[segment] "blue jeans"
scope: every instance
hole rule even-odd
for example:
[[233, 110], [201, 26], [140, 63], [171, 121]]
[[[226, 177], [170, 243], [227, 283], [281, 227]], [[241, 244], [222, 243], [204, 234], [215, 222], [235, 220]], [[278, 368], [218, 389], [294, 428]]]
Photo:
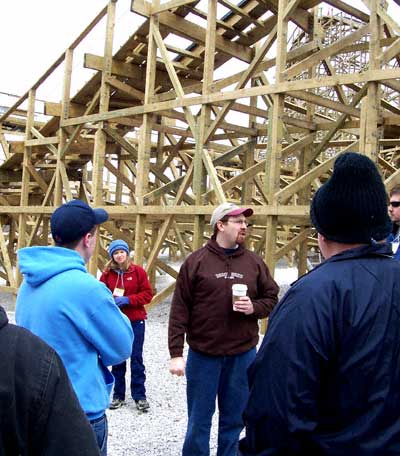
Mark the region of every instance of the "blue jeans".
[[243, 427], [242, 414], [246, 405], [249, 393], [247, 374], [247, 369], [254, 359], [256, 354], [255, 348], [241, 354], [229, 356], [209, 356], [189, 349], [186, 370], [187, 386], [188, 426], [181, 456], [209, 456], [209, 445], [212, 417], [215, 411], [216, 397], [218, 402], [219, 415], [218, 434], [218, 445], [217, 456], [236, 456], [239, 436]]
[[[145, 380], [146, 380], [145, 369], [143, 362], [143, 350], [145, 331], [145, 320], [131, 321], [131, 323], [134, 334], [134, 338], [130, 360], [131, 362], [131, 393], [132, 397], [135, 401], [143, 399], [146, 399]], [[113, 398], [117, 399], [125, 400], [126, 388], [125, 376], [126, 374], [126, 361], [112, 367], [112, 374], [114, 375], [115, 379]]]
[[108, 429], [108, 424], [106, 415], [104, 414], [103, 416], [94, 420], [90, 421], [91, 426], [95, 434], [96, 439], [99, 447], [101, 456], [107, 456], [107, 451]]

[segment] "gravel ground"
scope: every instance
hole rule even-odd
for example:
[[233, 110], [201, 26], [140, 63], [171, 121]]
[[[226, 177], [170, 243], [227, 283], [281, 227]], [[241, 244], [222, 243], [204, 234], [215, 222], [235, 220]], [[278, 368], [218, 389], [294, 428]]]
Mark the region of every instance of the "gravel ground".
[[[167, 325], [170, 303], [169, 299], [149, 311], [146, 326], [146, 336], [144, 350], [144, 359], [147, 377], [146, 386], [150, 410], [146, 413], [137, 411], [134, 402], [128, 397], [125, 405], [119, 409], [107, 411], [109, 426], [108, 456], [180, 456], [185, 433], [187, 420], [186, 413], [186, 381], [184, 377], [173, 376], [168, 372], [169, 356], [167, 345]], [[216, 412], [213, 421], [210, 444], [211, 456], [215, 456], [217, 441], [217, 426], [218, 416]], [[12, 322], [14, 318], [13, 309], [14, 300], [12, 296], [2, 294], [0, 302], [6, 309]], [[281, 285], [281, 294], [289, 287], [282, 282], [292, 281], [293, 275], [286, 270], [276, 279]], [[159, 287], [165, 285], [165, 276], [159, 276]], [[127, 391], [129, 392], [129, 376], [127, 375]]]
[[[150, 404], [150, 411], [146, 413], [138, 412], [132, 399], [127, 398], [127, 404], [119, 409], [106, 411], [109, 421], [109, 456], [174, 456], [180, 454], [186, 430], [186, 378], [173, 376], [168, 372], [169, 362], [169, 355], [167, 345], [167, 327], [170, 299], [149, 311], [146, 327], [146, 335], [144, 351], [144, 361], [146, 368], [147, 382], [146, 380], [147, 397]], [[214, 426], [211, 441], [211, 449], [216, 448], [216, 426]]]
[[[148, 400], [151, 407], [149, 412], [145, 413], [138, 412], [133, 401], [129, 398], [126, 405], [116, 410], [108, 410], [107, 414], [109, 421], [109, 456], [180, 456], [185, 433], [187, 420], [186, 399], [186, 378], [173, 376], [168, 372], [169, 362], [169, 355], [167, 347], [167, 325], [170, 302], [165, 302], [159, 306], [149, 311], [146, 330], [146, 337], [144, 355], [147, 377], [146, 383]], [[216, 454], [217, 438], [217, 426], [218, 416], [216, 412], [213, 422], [210, 445], [212, 455]]]

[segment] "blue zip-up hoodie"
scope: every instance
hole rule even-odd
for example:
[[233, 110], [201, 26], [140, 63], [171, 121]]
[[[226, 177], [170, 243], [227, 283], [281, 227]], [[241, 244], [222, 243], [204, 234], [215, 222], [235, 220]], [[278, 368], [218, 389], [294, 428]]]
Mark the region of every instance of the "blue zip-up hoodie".
[[62, 359], [83, 409], [90, 420], [101, 417], [108, 406], [111, 391], [114, 381], [113, 377], [106, 367], [120, 363], [130, 356], [132, 348], [133, 334], [129, 320], [124, 316], [116, 305], [110, 291], [100, 282], [87, 272], [83, 258], [76, 251], [60, 247], [26, 247], [18, 252], [19, 266], [24, 278], [18, 294], [16, 306], [16, 323], [28, 329], [40, 337], [56, 350]]

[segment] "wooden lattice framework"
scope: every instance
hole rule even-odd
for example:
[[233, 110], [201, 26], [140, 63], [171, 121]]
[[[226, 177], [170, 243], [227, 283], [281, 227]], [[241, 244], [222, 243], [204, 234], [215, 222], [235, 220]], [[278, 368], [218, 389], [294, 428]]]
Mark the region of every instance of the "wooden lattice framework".
[[[272, 269], [282, 256], [296, 262], [300, 274], [307, 270], [307, 254], [316, 241], [309, 220], [309, 197], [328, 177], [336, 155], [348, 150], [363, 152], [378, 163], [388, 188], [399, 182], [400, 109], [399, 102], [400, 26], [390, 9], [400, 3], [364, 0], [365, 12], [342, 0], [243, 0], [236, 4], [228, 0], [172, 0], [165, 3], [132, 0], [131, 12], [145, 19], [118, 51], [113, 53], [116, 0], [112, 0], [50, 68], [15, 104], [0, 115], [0, 143], [5, 157], [0, 167], [0, 275], [5, 289], [16, 290], [20, 279], [16, 271], [16, 248], [49, 242], [49, 214], [63, 201], [78, 197], [107, 209], [112, 217], [104, 226], [90, 270], [94, 273], [105, 264], [108, 239], [121, 237], [134, 247], [135, 262], [145, 264], [154, 282], [156, 269], [176, 278], [177, 272], [159, 257], [164, 248], [182, 259], [210, 236], [208, 221], [214, 207], [227, 200], [252, 206], [255, 213], [249, 242]], [[74, 51], [100, 22], [106, 21], [103, 55], [85, 54], [85, 67], [96, 71], [94, 75], [76, 94], [71, 94]], [[35, 111], [37, 90], [58, 67], [64, 69], [59, 103], [44, 103], [45, 121], [38, 120]], [[174, 281], [158, 293], [153, 303], [158, 303], [174, 290]]]

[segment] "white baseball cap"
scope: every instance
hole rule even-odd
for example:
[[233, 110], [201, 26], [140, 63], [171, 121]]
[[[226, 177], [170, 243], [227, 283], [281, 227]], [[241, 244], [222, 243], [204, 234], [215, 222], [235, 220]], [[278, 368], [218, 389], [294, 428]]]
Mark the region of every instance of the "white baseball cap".
[[250, 208], [242, 208], [233, 203], [223, 203], [216, 208], [213, 212], [210, 220], [210, 224], [213, 229], [216, 223], [226, 216], [237, 216], [242, 214], [246, 217], [253, 215], [253, 210]]

